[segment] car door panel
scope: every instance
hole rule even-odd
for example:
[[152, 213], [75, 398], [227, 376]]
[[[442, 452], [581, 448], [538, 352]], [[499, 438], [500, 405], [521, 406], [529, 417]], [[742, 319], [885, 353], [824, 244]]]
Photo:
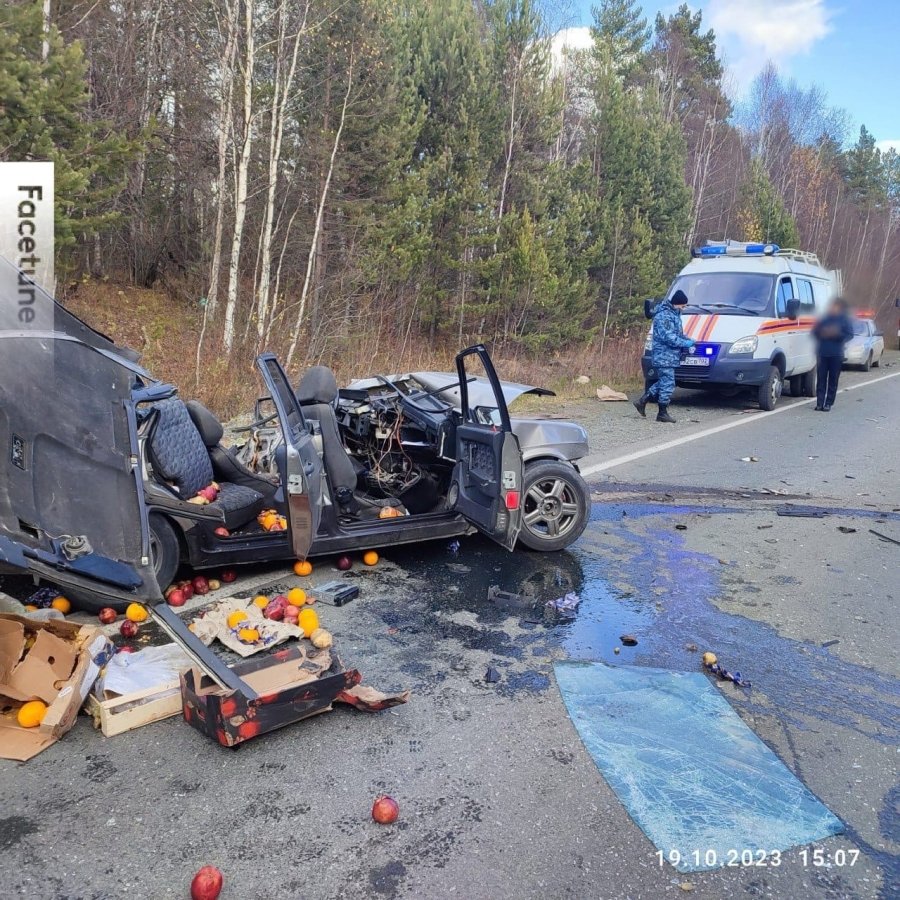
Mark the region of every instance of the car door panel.
[[[0, 487], [0, 560], [66, 586], [86, 588], [114, 599], [154, 602], [162, 599], [150, 559], [148, 520], [143, 494], [132, 392], [139, 369], [127, 355], [119, 355], [113, 345], [98, 338], [35, 285], [35, 329], [0, 316], [0, 446], [8, 465]], [[0, 259], [0, 302], [8, 308], [15, 298], [18, 270]]]
[[257, 364], [276, 409], [284, 440], [276, 455], [282, 481], [281, 491], [287, 504], [289, 528], [294, 555], [301, 560], [307, 557], [320, 524], [323, 504], [322, 486], [323, 464], [313, 441], [312, 433], [288, 379], [276, 357], [269, 352], [258, 357]]
[[[453, 482], [454, 508], [484, 534], [511, 550], [515, 545], [521, 526], [521, 494], [523, 471], [522, 455], [516, 436], [512, 433], [508, 409], [500, 383], [486, 349], [481, 344], [461, 352], [456, 359], [460, 388], [461, 420], [456, 429], [456, 465]], [[480, 362], [494, 391], [494, 400], [499, 416], [499, 425], [479, 421], [469, 402], [467, 360], [475, 357]]]

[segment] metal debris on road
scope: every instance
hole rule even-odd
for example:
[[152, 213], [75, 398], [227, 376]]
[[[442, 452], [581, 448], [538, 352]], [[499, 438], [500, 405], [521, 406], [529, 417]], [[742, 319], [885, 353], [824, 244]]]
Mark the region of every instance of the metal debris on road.
[[882, 540], [893, 544], [900, 545], [900, 540], [894, 538], [884, 534], [874, 529], [869, 529], [870, 532]]
[[788, 503], [787, 505], [780, 507], [776, 510], [777, 515], [781, 516], [796, 517], [823, 518], [827, 515], [830, 515], [830, 511], [822, 507], [808, 506], [796, 506]]
[[620, 636], [621, 643], [625, 646], [636, 646], [638, 642], [635, 636], [629, 634], [625, 634]]
[[846, 534], [856, 533], [857, 529], [853, 527], [847, 526], [838, 526], [837, 529], [840, 532]]

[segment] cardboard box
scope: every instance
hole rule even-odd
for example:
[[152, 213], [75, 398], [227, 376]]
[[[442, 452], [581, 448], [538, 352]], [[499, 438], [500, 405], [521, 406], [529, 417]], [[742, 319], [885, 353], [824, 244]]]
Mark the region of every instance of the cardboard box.
[[[79, 711], [102, 667], [114, 652], [113, 646], [97, 626], [83, 626], [60, 620], [39, 621], [23, 616], [0, 614], [0, 757], [22, 761], [28, 760], [56, 741], [72, 727]], [[28, 729], [19, 726], [16, 716], [22, 703], [41, 698], [49, 707], [39, 727]]]
[[260, 735], [330, 709], [334, 702], [346, 703], [364, 711], [376, 711], [407, 702], [409, 691], [388, 695], [360, 684], [361, 676], [357, 669], [344, 670], [340, 660], [328, 650], [308, 652], [302, 643], [264, 657], [237, 664], [233, 670], [260, 695], [256, 700], [250, 700], [236, 692], [222, 687], [194, 667], [181, 675], [182, 710], [185, 721], [223, 746], [232, 747]]

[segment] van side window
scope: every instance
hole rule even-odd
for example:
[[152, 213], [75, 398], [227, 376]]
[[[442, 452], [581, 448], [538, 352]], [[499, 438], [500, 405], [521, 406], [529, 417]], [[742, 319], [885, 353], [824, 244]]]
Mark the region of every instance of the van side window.
[[812, 284], [809, 280], [803, 279], [797, 279], [798, 288], [800, 303], [800, 314], [810, 314], [815, 312], [815, 303]]
[[779, 317], [786, 317], [787, 313], [787, 301], [794, 298], [792, 283], [789, 278], [785, 278], [779, 281], [776, 297], [776, 315]]

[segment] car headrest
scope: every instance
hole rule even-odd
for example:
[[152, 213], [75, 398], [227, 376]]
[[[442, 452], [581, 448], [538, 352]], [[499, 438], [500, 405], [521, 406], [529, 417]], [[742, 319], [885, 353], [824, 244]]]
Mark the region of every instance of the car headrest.
[[313, 366], [306, 371], [299, 382], [296, 393], [297, 398], [301, 405], [315, 403], [332, 404], [336, 401], [338, 394], [338, 388], [335, 376], [331, 369], [325, 366]]
[[211, 448], [216, 446], [220, 443], [224, 432], [223, 427], [219, 421], [203, 404], [195, 400], [190, 400], [185, 404], [192, 420], [200, 434], [206, 447]]

